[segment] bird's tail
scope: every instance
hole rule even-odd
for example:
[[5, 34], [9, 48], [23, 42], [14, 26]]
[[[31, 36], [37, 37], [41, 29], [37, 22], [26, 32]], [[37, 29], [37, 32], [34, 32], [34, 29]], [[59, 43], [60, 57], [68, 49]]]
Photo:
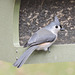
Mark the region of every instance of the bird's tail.
[[21, 56], [13, 65], [18, 68], [22, 66], [26, 61], [28, 58], [33, 52], [37, 47], [38, 46], [34, 46], [29, 48], [21, 55]]

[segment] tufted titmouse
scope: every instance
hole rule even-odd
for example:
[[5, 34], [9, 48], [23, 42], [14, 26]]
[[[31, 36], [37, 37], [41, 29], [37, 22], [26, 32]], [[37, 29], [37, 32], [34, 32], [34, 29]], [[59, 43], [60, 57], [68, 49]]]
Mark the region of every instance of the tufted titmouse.
[[29, 47], [21, 56], [13, 65], [17, 67], [18, 68], [22, 66], [26, 61], [31, 54], [36, 50], [45, 50], [43, 51], [51, 50], [49, 49], [52, 44], [56, 41], [58, 35], [58, 31], [63, 30], [65, 29], [61, 27], [63, 26], [61, 26], [58, 18], [57, 17], [56, 15], [55, 18], [53, 22], [52, 22], [48, 25], [42, 28], [33, 34], [30, 39], [29, 39], [27, 44], [24, 45], [28, 47]]

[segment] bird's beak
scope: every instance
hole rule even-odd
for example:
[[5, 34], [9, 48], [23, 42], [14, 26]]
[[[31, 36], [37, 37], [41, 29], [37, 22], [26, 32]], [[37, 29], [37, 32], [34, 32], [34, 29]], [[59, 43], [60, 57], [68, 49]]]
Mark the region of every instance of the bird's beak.
[[60, 31], [64, 31], [65, 29], [66, 28], [62, 28], [61, 24], [60, 27]]

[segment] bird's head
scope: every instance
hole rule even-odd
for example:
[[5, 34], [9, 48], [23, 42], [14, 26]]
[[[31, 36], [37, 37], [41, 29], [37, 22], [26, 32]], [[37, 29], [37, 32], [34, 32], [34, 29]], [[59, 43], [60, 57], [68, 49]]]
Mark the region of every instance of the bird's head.
[[53, 33], [57, 33], [61, 30], [62, 31], [64, 31], [64, 29], [60, 24], [59, 20], [57, 16], [55, 16], [54, 19], [54, 21], [52, 22], [47, 26], [48, 30], [52, 31]]

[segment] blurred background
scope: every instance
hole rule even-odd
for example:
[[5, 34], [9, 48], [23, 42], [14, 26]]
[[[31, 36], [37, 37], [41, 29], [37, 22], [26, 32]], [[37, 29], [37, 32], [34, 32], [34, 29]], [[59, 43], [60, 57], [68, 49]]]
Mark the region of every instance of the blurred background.
[[71, 62], [59, 63], [55, 63], [41, 64], [26, 64], [24, 65], [20, 68], [19, 69], [14, 67], [12, 64], [13, 63], [11, 63], [0, 61], [0, 75], [75, 75], [75, 62]]
[[19, 35], [20, 39], [19, 37], [20, 41], [20, 45], [22, 45], [22, 46], [27, 42], [31, 35], [39, 29], [47, 25], [52, 21], [53, 21], [54, 16], [56, 15], [58, 17], [61, 24], [65, 29], [65, 31], [61, 32], [59, 32], [59, 36], [56, 42], [54, 43], [57, 44], [74, 44], [75, 42], [75, 0], [21, 0], [20, 12], [19, 21], [19, 33], [20, 33]]

